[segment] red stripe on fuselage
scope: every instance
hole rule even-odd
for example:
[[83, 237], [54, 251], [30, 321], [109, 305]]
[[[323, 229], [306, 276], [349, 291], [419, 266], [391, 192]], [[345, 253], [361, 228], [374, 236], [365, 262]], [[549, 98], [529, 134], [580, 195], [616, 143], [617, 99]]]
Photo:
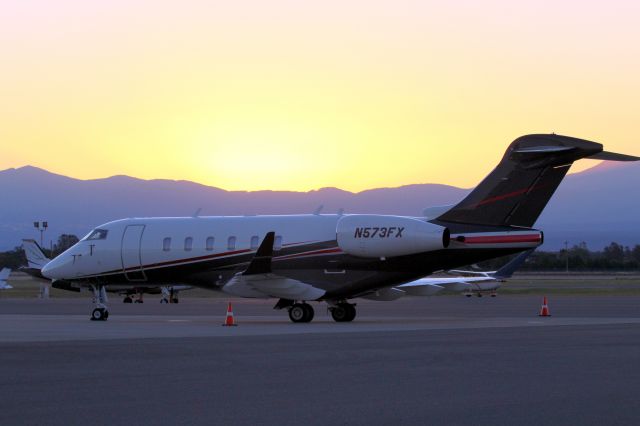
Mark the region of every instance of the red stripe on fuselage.
[[307, 252], [282, 256], [273, 258], [274, 261], [279, 260], [285, 260], [295, 258], [311, 256], [319, 255], [323, 254], [340, 253], [343, 251], [339, 248], [332, 248], [330, 249], [326, 249]]
[[521, 235], [485, 236], [465, 237], [464, 244], [491, 244], [514, 243], [536, 243], [541, 241], [541, 234], [529, 234], [527, 235]]
[[249, 249], [243, 249], [239, 250], [209, 255], [196, 257], [162, 262], [140, 266], [126, 268], [125, 271], [133, 270], [137, 270], [178, 264], [195, 262], [203, 260], [208, 260], [221, 257], [232, 256], [237, 254], [241, 254], [253, 251]]

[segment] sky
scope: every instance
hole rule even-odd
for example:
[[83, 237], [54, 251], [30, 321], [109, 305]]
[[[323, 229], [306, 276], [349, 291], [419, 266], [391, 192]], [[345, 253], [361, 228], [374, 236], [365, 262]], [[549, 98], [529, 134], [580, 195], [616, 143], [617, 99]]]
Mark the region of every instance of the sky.
[[[0, 169], [32, 165], [75, 178], [88, 179], [124, 174], [141, 178], [186, 179], [230, 190], [308, 190], [331, 186], [353, 191], [420, 183], [443, 183], [463, 187], [474, 187], [496, 164], [510, 142], [522, 134], [554, 132], [601, 142], [607, 150], [639, 155], [640, 85], [640, 1], [402, 1], [331, 1], [258, 0], [210, 1], [111, 0], [107, 2], [25, 0], [0, 2]], [[582, 161], [576, 171], [595, 165], [594, 161]]]

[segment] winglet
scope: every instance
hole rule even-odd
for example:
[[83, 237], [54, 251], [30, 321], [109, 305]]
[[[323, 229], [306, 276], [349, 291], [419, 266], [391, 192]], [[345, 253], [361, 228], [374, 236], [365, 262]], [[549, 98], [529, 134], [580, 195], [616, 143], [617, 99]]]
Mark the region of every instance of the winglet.
[[535, 249], [535, 248], [526, 251], [520, 254], [501, 268], [494, 273], [493, 272], [493, 277], [497, 279], [505, 279], [510, 278], [517, 269], [524, 263], [526, 259]]
[[275, 232], [272, 231], [267, 233], [256, 253], [256, 254], [242, 275], [250, 275], [271, 273], [271, 262], [273, 255], [273, 247], [275, 239]]

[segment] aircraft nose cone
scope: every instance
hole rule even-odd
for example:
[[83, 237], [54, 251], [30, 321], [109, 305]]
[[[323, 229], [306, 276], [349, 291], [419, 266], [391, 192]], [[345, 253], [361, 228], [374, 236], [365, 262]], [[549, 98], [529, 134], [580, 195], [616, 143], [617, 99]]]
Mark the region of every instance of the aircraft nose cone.
[[60, 279], [64, 278], [62, 272], [62, 267], [63, 263], [60, 258], [55, 258], [57, 259], [52, 260], [45, 265], [44, 266], [41, 271], [42, 275], [47, 278], [54, 280], [55, 279]]

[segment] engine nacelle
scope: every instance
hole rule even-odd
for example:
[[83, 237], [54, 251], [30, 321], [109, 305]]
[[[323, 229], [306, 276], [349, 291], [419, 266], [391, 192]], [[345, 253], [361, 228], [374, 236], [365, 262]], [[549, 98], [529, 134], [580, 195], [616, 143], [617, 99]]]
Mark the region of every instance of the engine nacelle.
[[369, 258], [381, 258], [401, 256], [442, 249], [448, 247], [450, 240], [450, 234], [448, 229], [431, 223], [406, 217], [379, 215], [348, 215], [340, 219], [337, 224], [337, 241], [341, 250], [350, 255]]

